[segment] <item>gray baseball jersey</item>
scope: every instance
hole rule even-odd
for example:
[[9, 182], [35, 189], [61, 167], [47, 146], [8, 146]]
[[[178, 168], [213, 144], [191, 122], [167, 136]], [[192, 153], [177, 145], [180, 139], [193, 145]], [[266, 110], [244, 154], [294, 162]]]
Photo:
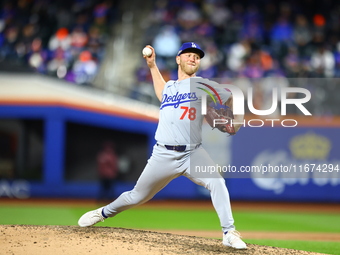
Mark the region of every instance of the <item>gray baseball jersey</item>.
[[[154, 145], [152, 154], [146, 165], [133, 190], [122, 193], [115, 201], [104, 207], [103, 211], [108, 217], [112, 217], [123, 211], [146, 202], [149, 200], [172, 180], [182, 175], [188, 178], [195, 183], [205, 187], [210, 191], [212, 202], [220, 220], [221, 227], [224, 232], [235, 229], [233, 219], [228, 191], [224, 180], [221, 175], [217, 172], [208, 173], [208, 175], [198, 175], [194, 170], [193, 164], [199, 165], [203, 167], [215, 165], [213, 161], [205, 150], [200, 144], [202, 140], [201, 136], [202, 122], [204, 117], [201, 113], [201, 102], [202, 96], [215, 95], [219, 101], [224, 103], [230, 97], [230, 92], [219, 88], [217, 84], [201, 78], [189, 78], [178, 82], [176, 81], [170, 81], [166, 83], [163, 92], [163, 97], [160, 108], [160, 114], [159, 123], [155, 137], [158, 143]], [[180, 152], [176, 146], [181, 145]]]
[[160, 110], [159, 122], [155, 137], [156, 141], [163, 144], [176, 145], [201, 144], [202, 140], [202, 124], [204, 116], [201, 114], [202, 104], [202, 97], [206, 97], [210, 98], [209, 94], [213, 96], [216, 100], [221, 100], [222, 103], [225, 103], [232, 93], [224, 89], [216, 83], [209, 80], [198, 77], [193, 78], [189, 78], [178, 82], [173, 80], [168, 81], [164, 87], [162, 100]]

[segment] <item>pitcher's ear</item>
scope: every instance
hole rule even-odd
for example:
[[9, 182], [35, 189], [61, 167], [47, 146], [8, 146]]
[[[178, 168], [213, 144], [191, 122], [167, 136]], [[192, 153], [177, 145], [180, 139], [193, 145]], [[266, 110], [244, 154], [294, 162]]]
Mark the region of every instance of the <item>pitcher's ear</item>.
[[176, 62], [179, 66], [180, 62], [180, 56], [176, 56]]

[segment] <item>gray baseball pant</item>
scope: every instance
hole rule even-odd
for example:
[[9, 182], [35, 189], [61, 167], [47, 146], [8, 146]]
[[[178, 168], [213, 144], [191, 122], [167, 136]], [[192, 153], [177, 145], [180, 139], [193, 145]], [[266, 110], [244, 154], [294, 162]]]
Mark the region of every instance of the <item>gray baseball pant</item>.
[[235, 229], [231, 208], [229, 194], [224, 179], [218, 172], [204, 173], [194, 171], [195, 166], [205, 167], [214, 166], [214, 162], [202, 146], [195, 149], [183, 152], [179, 152], [166, 149], [164, 146], [156, 144], [153, 149], [152, 155], [133, 189], [123, 193], [115, 200], [111, 203], [104, 207], [104, 214], [110, 218], [123, 211], [144, 203], [152, 199], [154, 195], [162, 189], [172, 180], [182, 175], [188, 178], [195, 183], [204, 187], [210, 191], [212, 203], [218, 215], [223, 232]]

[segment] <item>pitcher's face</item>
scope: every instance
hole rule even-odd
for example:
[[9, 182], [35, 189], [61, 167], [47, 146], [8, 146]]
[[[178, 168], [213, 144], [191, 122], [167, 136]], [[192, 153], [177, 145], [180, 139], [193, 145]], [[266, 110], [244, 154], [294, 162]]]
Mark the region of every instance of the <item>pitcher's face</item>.
[[190, 76], [197, 72], [200, 66], [200, 62], [201, 60], [200, 56], [196, 53], [190, 52], [185, 52], [187, 53], [182, 53], [181, 55], [176, 57], [177, 64], [178, 64], [181, 71]]

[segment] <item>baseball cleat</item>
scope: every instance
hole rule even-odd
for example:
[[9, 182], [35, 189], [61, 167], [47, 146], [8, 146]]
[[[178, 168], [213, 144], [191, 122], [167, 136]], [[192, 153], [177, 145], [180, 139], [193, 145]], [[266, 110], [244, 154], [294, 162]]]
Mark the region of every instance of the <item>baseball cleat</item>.
[[104, 207], [103, 207], [96, 209], [97, 210], [90, 211], [81, 216], [81, 217], [78, 221], [78, 225], [81, 227], [88, 227], [96, 224], [99, 222], [104, 222], [104, 221], [106, 218], [102, 215], [102, 211]]
[[223, 245], [233, 247], [231, 248], [240, 249], [247, 249], [247, 247], [246, 243], [241, 240], [241, 236], [239, 232], [235, 230], [230, 230], [223, 234]]

